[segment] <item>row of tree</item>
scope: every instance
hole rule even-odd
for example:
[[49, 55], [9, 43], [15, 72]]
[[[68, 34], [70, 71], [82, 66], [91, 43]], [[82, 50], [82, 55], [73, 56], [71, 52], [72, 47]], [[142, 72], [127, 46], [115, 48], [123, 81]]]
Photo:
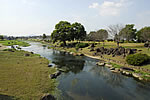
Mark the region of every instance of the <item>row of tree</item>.
[[88, 34], [88, 40], [93, 40], [91, 41], [99, 40], [97, 41], [106, 40], [108, 37], [108, 33], [109, 35], [114, 41], [118, 42], [122, 40], [126, 40], [127, 42], [132, 41], [143, 42], [150, 41], [150, 27], [145, 27], [141, 29], [138, 32], [137, 29], [134, 28], [134, 24], [128, 24], [124, 26], [122, 24], [118, 24], [116, 25], [110, 25], [106, 30], [104, 29], [100, 29], [100, 30], [96, 32], [94, 31], [90, 32], [90, 34]]
[[51, 37], [53, 41], [54, 42], [58, 41], [58, 40], [64, 43], [64, 45], [66, 45], [66, 41], [82, 40], [87, 39], [85, 40], [97, 41], [101, 41], [105, 40], [109, 37], [110, 37], [115, 41], [119, 43], [119, 41], [124, 40], [128, 41], [126, 42], [132, 41], [143, 42], [150, 41], [150, 27], [145, 27], [141, 29], [138, 31], [134, 28], [134, 24], [129, 24], [125, 25], [125, 26], [121, 24], [111, 25], [106, 29], [101, 29], [97, 31], [91, 31], [87, 36], [84, 26], [81, 24], [76, 22], [72, 24], [66, 21], [61, 21], [55, 26], [55, 30], [52, 32]]

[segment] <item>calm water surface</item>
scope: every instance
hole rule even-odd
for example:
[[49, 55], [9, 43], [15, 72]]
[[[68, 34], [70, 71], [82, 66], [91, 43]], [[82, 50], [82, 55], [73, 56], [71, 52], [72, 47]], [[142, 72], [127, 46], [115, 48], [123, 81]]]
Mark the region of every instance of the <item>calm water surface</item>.
[[38, 54], [50, 60], [55, 64], [58, 65], [67, 70], [68, 71], [62, 74], [57, 78], [59, 82], [58, 88], [62, 93], [60, 100], [150, 100], [150, 84], [148, 83], [142, 83], [135, 80], [133, 78], [124, 76], [120, 74], [110, 72], [109, 68], [96, 66], [96, 62], [99, 60], [92, 59], [87, 57], [77, 57], [67, 54], [63, 54], [65, 53], [57, 51], [50, 49], [48, 49], [40, 43], [36, 42], [28, 42], [32, 45], [29, 47], [23, 47], [22, 49], [27, 51], [31, 51]]

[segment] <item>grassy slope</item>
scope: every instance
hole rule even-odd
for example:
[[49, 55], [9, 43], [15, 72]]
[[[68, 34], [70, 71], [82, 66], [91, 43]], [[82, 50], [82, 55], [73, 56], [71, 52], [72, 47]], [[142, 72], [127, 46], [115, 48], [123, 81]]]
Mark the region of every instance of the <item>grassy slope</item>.
[[[48, 60], [40, 57], [36, 55], [32, 54], [31, 56], [27, 57], [26, 57], [23, 55], [27, 52], [23, 51], [17, 51], [13, 52], [5, 51], [0, 51], [0, 98], [1, 100], [3, 96], [4, 98], [4, 100], [12, 96], [13, 97], [18, 98], [22, 100], [39, 100], [41, 96], [43, 96], [44, 93], [52, 93], [52, 95], [56, 87], [56, 83], [55, 80], [52, 80], [48, 78], [48, 75], [51, 73], [55, 72], [55, 69], [46, 67], [48, 64]], [[8, 95], [9, 97], [5, 96]]]
[[22, 41], [16, 40], [0, 40], [0, 43], [6, 46], [17, 45], [25, 47], [29, 46], [31, 45], [27, 43]]
[[[138, 53], [143, 53], [149, 55], [150, 57], [150, 50], [148, 50], [148, 49], [144, 47], [144, 43], [123, 43], [119, 45], [126, 48], [138, 49], [136, 50], [143, 50]], [[113, 57], [110, 55], [102, 55], [106, 58], [108, 58], [114, 60], [118, 60], [122, 62], [126, 62], [124, 58], [123, 60], [123, 57], [119, 56]], [[113, 42], [105, 42], [105, 43], [104, 47], [107, 48], [116, 48], [117, 46], [117, 44]], [[95, 52], [89, 52], [89, 49], [87, 48], [82, 48], [84, 49], [77, 51], [80, 53], [84, 53], [90, 55], [91, 55]], [[95, 48], [103, 47], [103, 43], [96, 42], [98, 43]], [[68, 49], [64, 48], [68, 51], [77, 52], [75, 49], [76, 48], [70, 48]], [[150, 64], [148, 65], [141, 66], [144, 68], [146, 68], [150, 69]], [[84, 41], [84, 43], [92, 43], [94, 42], [90, 42]], [[65, 49], [63, 48], [57, 48], [60, 50]], [[57, 43], [53, 44], [51, 45], [57, 45]]]

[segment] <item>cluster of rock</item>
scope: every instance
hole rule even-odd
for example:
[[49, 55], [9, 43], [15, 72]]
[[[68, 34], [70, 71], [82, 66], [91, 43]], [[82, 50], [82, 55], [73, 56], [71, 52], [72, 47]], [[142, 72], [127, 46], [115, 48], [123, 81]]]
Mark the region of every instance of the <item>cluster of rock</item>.
[[50, 75], [50, 78], [53, 79], [57, 78], [61, 73], [61, 71], [56, 71], [55, 73]]
[[112, 57], [119, 56], [123, 55], [121, 56], [125, 57], [127, 55], [136, 53], [137, 49], [128, 49], [127, 47], [127, 49], [123, 47], [113, 48], [106, 48], [103, 47], [99, 48], [95, 48], [97, 49], [91, 48], [90, 51], [96, 51], [93, 55], [93, 56], [97, 56], [105, 54], [110, 55], [112, 55]]
[[139, 80], [143, 80], [142, 75], [138, 73], [135, 73], [135, 69], [131, 68], [125, 67], [116, 68], [114, 67], [110, 64], [108, 64], [104, 62], [97, 62], [97, 65], [101, 66], [105, 66], [109, 68], [111, 72], [116, 73], [120, 73], [127, 76], [134, 77], [134, 78]]

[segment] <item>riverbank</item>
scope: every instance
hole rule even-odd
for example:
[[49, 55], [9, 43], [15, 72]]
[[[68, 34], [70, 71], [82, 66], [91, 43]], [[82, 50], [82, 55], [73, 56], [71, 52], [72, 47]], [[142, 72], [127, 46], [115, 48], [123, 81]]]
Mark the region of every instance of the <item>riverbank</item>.
[[[110, 55], [95, 56], [95, 55], [93, 56], [94, 51], [90, 51], [88, 48], [88, 47], [76, 50], [76, 48], [72, 48], [60, 47], [58, 44], [58, 43], [53, 44], [44, 42], [42, 42], [42, 43], [50, 45], [50, 47], [49, 48], [65, 52], [67, 52], [75, 56], [79, 56], [83, 55], [87, 56], [91, 58], [98, 59], [101, 61], [104, 61], [108, 66], [108, 64], [112, 66], [110, 69], [115, 69], [116, 67], [116, 70], [110, 70], [113, 72], [118, 72], [122, 74], [125, 75], [130, 76], [132, 75], [130, 74], [134, 74], [131, 76], [133, 77], [139, 80], [146, 81], [150, 81], [150, 64], [145, 65], [141, 66], [136, 66], [128, 65], [125, 60], [126, 59], [120, 56], [113, 57]], [[126, 48], [135, 48], [141, 53], [145, 53], [149, 55], [150, 55], [150, 51], [149, 51], [141, 45], [144, 45], [140, 43], [141, 44], [134, 44], [136, 43], [132, 44], [134, 43], [130, 44], [128, 43], [124, 45], [123, 44], [120, 46], [124, 46]], [[124, 72], [122, 73], [122, 69], [123, 67], [127, 67], [124, 69], [133, 69], [133, 71], [129, 70], [123, 70]], [[105, 48], [106, 47], [110, 46], [110, 43], [108, 43], [109, 45], [107, 46], [106, 42], [105, 44]], [[95, 48], [101, 47], [103, 47], [98, 44]], [[115, 47], [113, 43], [112, 47]], [[128, 74], [129, 72], [129, 75]]]
[[49, 62], [47, 59], [43, 58], [36, 54], [34, 54], [31, 52], [29, 52], [21, 50], [4, 50], [4, 52], [1, 48], [0, 53], [0, 95], [0, 99], [5, 100], [12, 100], [16, 99], [23, 100], [38, 100], [44, 96], [46, 94], [50, 94], [55, 95], [56, 87], [57, 89], [57, 84], [56, 80], [53, 80], [49, 78], [49, 75], [57, 71], [56, 70], [55, 68], [49, 68], [48, 66]]

